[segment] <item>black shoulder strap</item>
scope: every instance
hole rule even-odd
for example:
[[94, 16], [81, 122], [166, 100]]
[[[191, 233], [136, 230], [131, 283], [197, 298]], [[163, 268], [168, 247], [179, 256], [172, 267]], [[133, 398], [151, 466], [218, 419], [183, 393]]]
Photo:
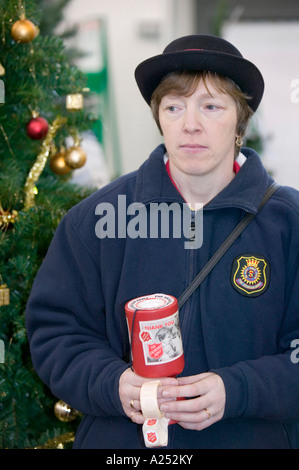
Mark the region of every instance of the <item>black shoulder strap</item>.
[[[251, 213], [247, 213], [241, 220], [228, 237], [214, 254], [181, 295], [178, 300], [178, 304], [179, 308], [185, 303], [200, 284], [206, 277], [215, 266], [221, 258], [241, 233], [248, 225], [255, 216], [256, 214]], [[272, 195], [280, 186], [275, 182], [270, 185], [266, 191], [264, 196], [258, 208], [257, 214], [264, 205]]]

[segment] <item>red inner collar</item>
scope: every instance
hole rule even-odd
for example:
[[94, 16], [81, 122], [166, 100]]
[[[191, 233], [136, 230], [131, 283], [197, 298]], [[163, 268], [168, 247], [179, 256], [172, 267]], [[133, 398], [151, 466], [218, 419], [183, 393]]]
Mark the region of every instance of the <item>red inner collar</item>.
[[[169, 159], [168, 159], [165, 166], [168, 174], [173, 184], [179, 192], [180, 192], [176, 184], [171, 175], [169, 161]], [[234, 160], [233, 169], [234, 173], [237, 174], [240, 169], [240, 165], [235, 161]]]

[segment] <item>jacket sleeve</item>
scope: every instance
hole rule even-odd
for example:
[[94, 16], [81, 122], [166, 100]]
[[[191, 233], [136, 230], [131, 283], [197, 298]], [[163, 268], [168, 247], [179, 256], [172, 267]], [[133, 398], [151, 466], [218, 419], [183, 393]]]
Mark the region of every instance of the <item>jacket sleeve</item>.
[[288, 265], [287, 293], [284, 313], [277, 344], [277, 350], [273, 354], [246, 361], [242, 361], [231, 366], [215, 370], [223, 379], [226, 391], [226, 407], [224, 417], [250, 417], [273, 420], [280, 422], [290, 422], [299, 421], [299, 409], [298, 404], [299, 384], [299, 283], [298, 250], [292, 252], [297, 254]]
[[33, 365], [40, 377], [48, 386], [54, 395], [85, 414], [96, 416], [106, 414], [117, 416], [124, 413], [120, 400], [118, 390], [119, 377], [128, 366], [121, 358], [121, 354], [108, 341], [106, 331], [107, 326], [101, 276], [98, 259], [100, 254], [93, 251], [99, 250], [98, 240], [90, 247], [80, 234], [78, 227], [74, 227], [70, 212], [61, 222], [55, 234], [46, 256], [35, 279], [26, 310], [26, 323]]

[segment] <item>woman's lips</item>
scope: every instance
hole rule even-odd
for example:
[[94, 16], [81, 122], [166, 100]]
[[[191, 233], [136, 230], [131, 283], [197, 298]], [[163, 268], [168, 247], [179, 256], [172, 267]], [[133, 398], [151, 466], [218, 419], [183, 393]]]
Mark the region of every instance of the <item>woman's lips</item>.
[[203, 145], [199, 144], [182, 144], [180, 147], [184, 150], [191, 152], [194, 152], [207, 149], [207, 147]]

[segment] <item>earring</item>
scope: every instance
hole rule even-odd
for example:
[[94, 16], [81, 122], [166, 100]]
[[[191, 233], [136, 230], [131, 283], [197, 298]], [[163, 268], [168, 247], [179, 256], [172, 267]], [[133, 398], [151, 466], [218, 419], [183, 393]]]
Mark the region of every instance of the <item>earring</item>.
[[235, 142], [238, 147], [241, 147], [243, 145], [243, 141], [241, 136], [237, 136], [236, 139], [236, 141]]

